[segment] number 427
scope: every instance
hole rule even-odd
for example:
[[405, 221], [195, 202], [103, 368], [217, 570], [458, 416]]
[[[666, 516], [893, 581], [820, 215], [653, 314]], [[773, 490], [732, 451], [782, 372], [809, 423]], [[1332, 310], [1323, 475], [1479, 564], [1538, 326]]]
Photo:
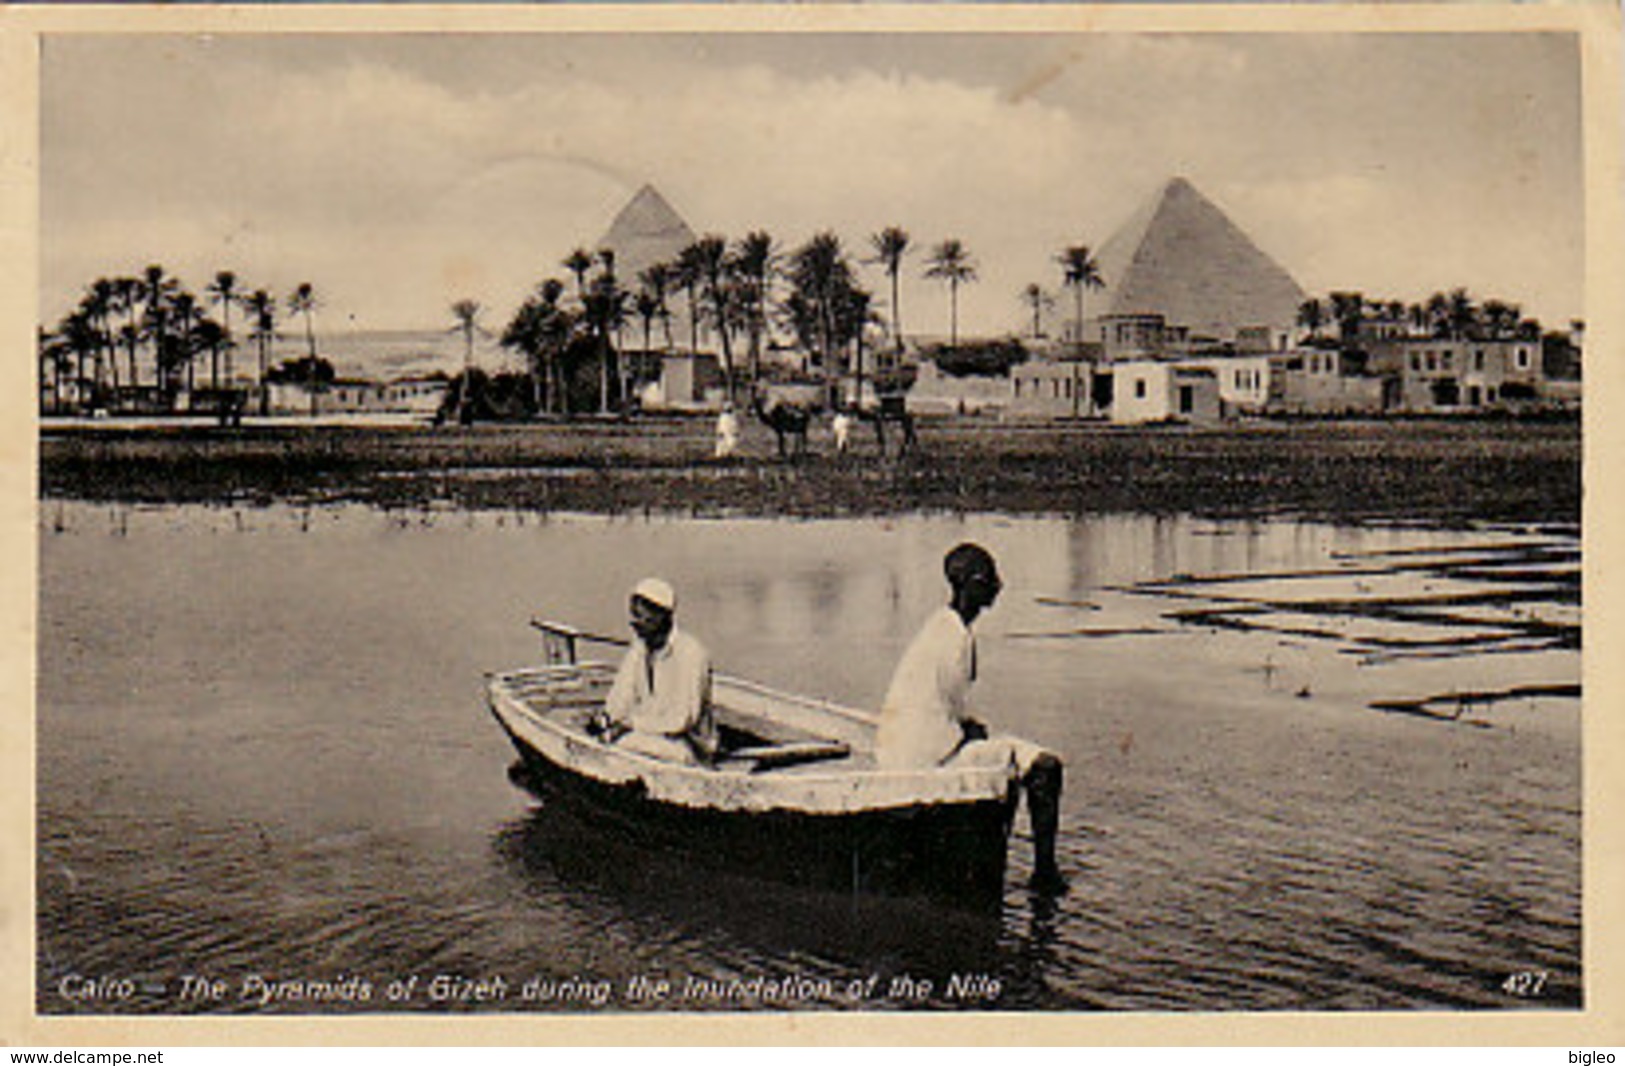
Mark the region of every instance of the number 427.
[[1530, 998], [1540, 996], [1550, 975], [1545, 971], [1524, 971], [1510, 975], [1501, 985], [1502, 990], [1511, 995], [1523, 998]]

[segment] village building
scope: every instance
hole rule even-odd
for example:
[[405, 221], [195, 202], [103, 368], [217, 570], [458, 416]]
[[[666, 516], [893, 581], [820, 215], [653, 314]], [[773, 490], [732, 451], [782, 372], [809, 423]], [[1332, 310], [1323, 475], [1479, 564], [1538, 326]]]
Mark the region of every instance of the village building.
[[1132, 424], [1175, 420], [1196, 424], [1215, 424], [1223, 417], [1218, 376], [1209, 366], [1167, 361], [1146, 360], [1114, 364], [1111, 370], [1113, 395], [1110, 407], [1110, 420], [1117, 424]]
[[1546, 396], [1541, 340], [1533, 338], [1460, 339], [1410, 338], [1370, 345], [1372, 370], [1388, 379], [1386, 409], [1410, 413], [1450, 413], [1509, 408], [1541, 402]]
[[1203, 421], [1264, 411], [1270, 395], [1271, 353], [1284, 350], [1290, 342], [1304, 292], [1294, 279], [1184, 178], [1168, 182], [1107, 241], [1098, 257], [1104, 306], [1084, 324], [1084, 344], [1078, 346], [1075, 324], [1068, 324], [1058, 351], [1082, 352], [1089, 365], [1079, 368], [1060, 358], [1041, 358], [1012, 371], [1010, 411], [1024, 416], [1103, 417], [1122, 423], [1180, 418]]
[[1212, 372], [1217, 383], [1222, 413], [1227, 417], [1262, 414], [1266, 409], [1270, 395], [1271, 369], [1271, 356], [1267, 354], [1213, 354], [1195, 356], [1179, 361], [1180, 366], [1206, 369]]
[[1012, 368], [1010, 378], [1011, 397], [1008, 410], [1013, 415], [1054, 418], [1079, 417], [1091, 414], [1095, 409], [1091, 394], [1096, 370], [1092, 364], [1078, 360], [1065, 361], [1035, 360]]
[[653, 411], [716, 411], [721, 409], [725, 400], [724, 376], [718, 357], [708, 353], [673, 352], [650, 356], [651, 376], [637, 392], [642, 409]]
[[[925, 360], [919, 363], [915, 380], [907, 395], [906, 404], [909, 411], [918, 414], [960, 414], [1003, 413], [1011, 407], [1013, 400], [1012, 377], [969, 374], [960, 376], [944, 373], [933, 361]], [[1012, 374], [1018, 373], [1023, 367], [1016, 367]]]
[[1367, 372], [1346, 355], [1333, 348], [1301, 347], [1271, 356], [1266, 405], [1270, 412], [1294, 415], [1340, 415], [1377, 413], [1383, 410], [1388, 393], [1384, 378]]
[[313, 387], [305, 382], [271, 381], [266, 386], [267, 411], [273, 415], [335, 415], [390, 414], [415, 415], [430, 418], [439, 412], [449, 389], [449, 380], [442, 375], [410, 376], [386, 382], [360, 378], [342, 378]]

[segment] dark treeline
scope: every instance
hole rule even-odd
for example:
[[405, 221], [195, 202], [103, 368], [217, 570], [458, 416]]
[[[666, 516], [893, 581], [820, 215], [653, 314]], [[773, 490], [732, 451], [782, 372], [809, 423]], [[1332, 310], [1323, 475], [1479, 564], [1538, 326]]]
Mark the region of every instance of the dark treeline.
[[[1353, 345], [1364, 339], [1397, 336], [1458, 340], [1539, 340], [1544, 336], [1540, 321], [1524, 316], [1518, 304], [1492, 298], [1478, 303], [1464, 287], [1432, 294], [1425, 302], [1413, 303], [1391, 299], [1372, 299], [1359, 292], [1334, 292], [1324, 299], [1312, 298], [1300, 304], [1297, 323], [1309, 332], [1309, 343]], [[1577, 321], [1570, 326], [1576, 332], [1583, 328]]]
[[[200, 298], [161, 266], [153, 263], [136, 276], [102, 277], [89, 284], [77, 305], [39, 336], [41, 408], [51, 412], [113, 410], [172, 411], [179, 392], [220, 394], [237, 388], [241, 379], [235, 362], [240, 349], [237, 331], [247, 340], [258, 363], [252, 376], [263, 414], [267, 382], [275, 380], [269, 357], [281, 308], [291, 318], [301, 318], [311, 367], [317, 362], [312, 316], [320, 304], [313, 285], [302, 282], [281, 302], [265, 288], [249, 290], [231, 270], [219, 270]], [[282, 371], [287, 378], [299, 377], [298, 369]]]

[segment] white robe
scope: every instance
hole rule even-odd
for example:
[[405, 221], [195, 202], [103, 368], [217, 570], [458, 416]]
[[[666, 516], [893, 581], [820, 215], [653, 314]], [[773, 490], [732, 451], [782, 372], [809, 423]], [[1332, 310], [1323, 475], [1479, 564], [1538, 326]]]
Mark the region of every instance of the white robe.
[[688, 762], [695, 760], [681, 758], [690, 743], [705, 753], [715, 753], [718, 739], [711, 705], [711, 667], [708, 653], [700, 641], [674, 626], [663, 648], [651, 654], [646, 644], [637, 639], [624, 657], [604, 704], [608, 717], [631, 731], [618, 742], [632, 751]]
[[968, 715], [968, 692], [975, 675], [975, 646], [972, 631], [951, 607], [944, 606], [928, 618], [898, 663], [879, 714], [876, 755], [879, 766], [892, 769], [927, 767], [939, 764], [958, 748], [964, 735], [960, 724]]

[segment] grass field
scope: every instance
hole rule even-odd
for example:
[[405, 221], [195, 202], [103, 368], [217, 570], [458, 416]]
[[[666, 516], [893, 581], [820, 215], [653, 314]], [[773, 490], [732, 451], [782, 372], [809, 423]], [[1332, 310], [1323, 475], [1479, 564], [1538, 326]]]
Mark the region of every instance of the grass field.
[[1347, 520], [1415, 520], [1451, 524], [1479, 520], [1572, 524], [1579, 519], [1581, 500], [1581, 447], [1578, 421], [1541, 422], [1422, 420], [1243, 424], [1219, 429], [1001, 423], [973, 418], [922, 421], [918, 448], [904, 459], [878, 454], [873, 436], [861, 426], [853, 453], [836, 456], [826, 433], [814, 432], [808, 456], [782, 462], [765, 427], [748, 424], [742, 454], [725, 462], [711, 459], [711, 424], [706, 420], [674, 418], [475, 427], [253, 426], [232, 430], [156, 425], [131, 428], [61, 427], [40, 434], [40, 490], [42, 497], [141, 502], [363, 502], [386, 507], [452, 506], [588, 512], [661, 511], [802, 515], [867, 514], [952, 510], [1022, 513], [1183, 512], [1220, 516], [1291, 514]]

